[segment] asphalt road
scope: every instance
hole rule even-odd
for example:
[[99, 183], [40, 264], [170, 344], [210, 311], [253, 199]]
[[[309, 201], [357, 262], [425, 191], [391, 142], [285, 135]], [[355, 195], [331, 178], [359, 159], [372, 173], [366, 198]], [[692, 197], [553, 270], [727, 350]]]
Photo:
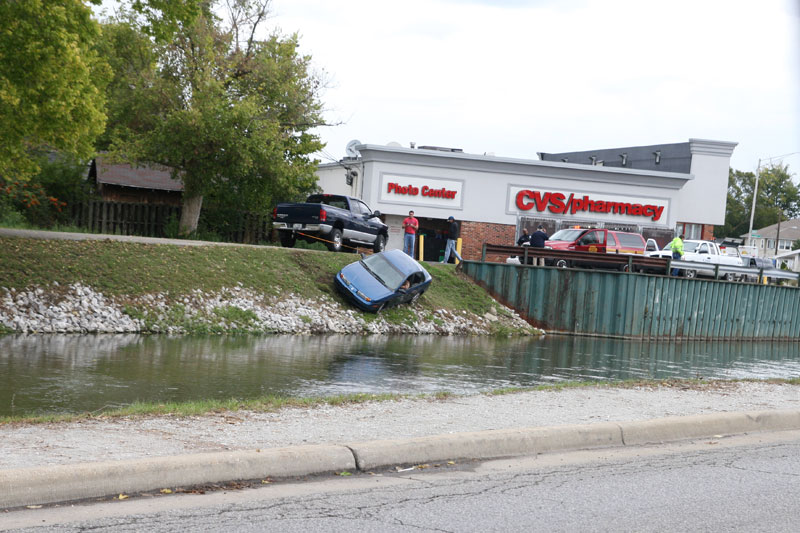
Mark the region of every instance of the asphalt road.
[[357, 531], [361, 532], [460, 531], [797, 531], [797, 503], [800, 495], [800, 430], [681, 442], [676, 444], [548, 454], [510, 460], [435, 466], [398, 473], [386, 471], [353, 476], [271, 483], [262, 488], [191, 495], [137, 497], [128, 500], [16, 511], [0, 515], [0, 529], [27, 528], [19, 531], [170, 531]]

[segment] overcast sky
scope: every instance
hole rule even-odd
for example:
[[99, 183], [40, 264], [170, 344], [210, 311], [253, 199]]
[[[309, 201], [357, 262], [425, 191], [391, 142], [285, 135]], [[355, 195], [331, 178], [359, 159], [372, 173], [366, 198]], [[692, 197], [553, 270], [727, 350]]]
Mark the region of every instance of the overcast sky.
[[[458, 147], [469, 153], [493, 152], [498, 156], [537, 159], [536, 151], [555, 152], [679, 142], [694, 138], [739, 142], [730, 163], [738, 170], [754, 171], [758, 160], [800, 151], [800, 0], [674, 0], [667, 2], [632, 0], [406, 0], [402, 2], [379, 0], [273, 0], [272, 25], [286, 34], [299, 32], [302, 52], [312, 55], [315, 69], [325, 72], [330, 85], [322, 95], [328, 122], [341, 124], [318, 130], [326, 144], [324, 162], [343, 157], [346, 143], [353, 139], [372, 144], [398, 143]], [[783, 159], [800, 179], [799, 154]]]

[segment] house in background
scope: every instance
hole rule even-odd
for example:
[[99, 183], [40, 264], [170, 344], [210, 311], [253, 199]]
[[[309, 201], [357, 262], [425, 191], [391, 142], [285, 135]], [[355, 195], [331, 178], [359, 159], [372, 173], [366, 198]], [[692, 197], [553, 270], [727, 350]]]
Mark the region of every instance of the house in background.
[[745, 246], [754, 247], [757, 256], [772, 259], [777, 259], [786, 263], [787, 267], [794, 271], [800, 271], [800, 262], [797, 258], [800, 250], [792, 252], [792, 244], [800, 238], [800, 218], [780, 222], [780, 232], [778, 236], [778, 223], [759, 229], [754, 229], [752, 235], [744, 234], [740, 236], [745, 239]]
[[131, 165], [122, 163], [110, 163], [102, 156], [98, 156], [91, 162], [88, 177], [89, 181], [95, 184], [98, 192], [104, 201], [112, 202], [133, 203], [162, 204], [180, 206], [183, 192], [183, 185], [181, 181], [172, 178], [170, 172], [166, 167], [154, 166], [135, 167]]

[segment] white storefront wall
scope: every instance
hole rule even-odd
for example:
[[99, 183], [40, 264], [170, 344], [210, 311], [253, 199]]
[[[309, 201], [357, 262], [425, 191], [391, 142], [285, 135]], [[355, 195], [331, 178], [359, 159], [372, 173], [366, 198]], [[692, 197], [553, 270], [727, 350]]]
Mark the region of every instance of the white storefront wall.
[[453, 215], [456, 219], [499, 224], [515, 225], [519, 215], [575, 222], [613, 222], [671, 229], [679, 222], [716, 225], [724, 223], [729, 161], [735, 143], [690, 140], [692, 148], [692, 174], [670, 173], [519, 159], [374, 145], [359, 145], [360, 161], [347, 163], [359, 173], [351, 186], [345, 186], [345, 168], [327, 165], [320, 172], [320, 184], [327, 193], [350, 194], [361, 198], [374, 210], [381, 210], [391, 229], [389, 247], [402, 247], [400, 222], [413, 209], [417, 217], [443, 219]]

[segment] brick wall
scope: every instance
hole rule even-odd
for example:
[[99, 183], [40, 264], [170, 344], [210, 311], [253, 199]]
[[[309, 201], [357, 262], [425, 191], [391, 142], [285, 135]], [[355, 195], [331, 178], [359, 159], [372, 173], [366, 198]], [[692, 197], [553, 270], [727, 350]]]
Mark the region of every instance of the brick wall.
[[714, 240], [714, 226], [712, 225], [704, 225], [702, 230], [701, 232], [702, 236], [701, 240], [707, 240], [711, 241]]
[[464, 259], [473, 260], [481, 260], [483, 243], [513, 245], [515, 241], [515, 225], [496, 224], [479, 222], [462, 221], [460, 235], [462, 239], [462, 250], [461, 254]]

